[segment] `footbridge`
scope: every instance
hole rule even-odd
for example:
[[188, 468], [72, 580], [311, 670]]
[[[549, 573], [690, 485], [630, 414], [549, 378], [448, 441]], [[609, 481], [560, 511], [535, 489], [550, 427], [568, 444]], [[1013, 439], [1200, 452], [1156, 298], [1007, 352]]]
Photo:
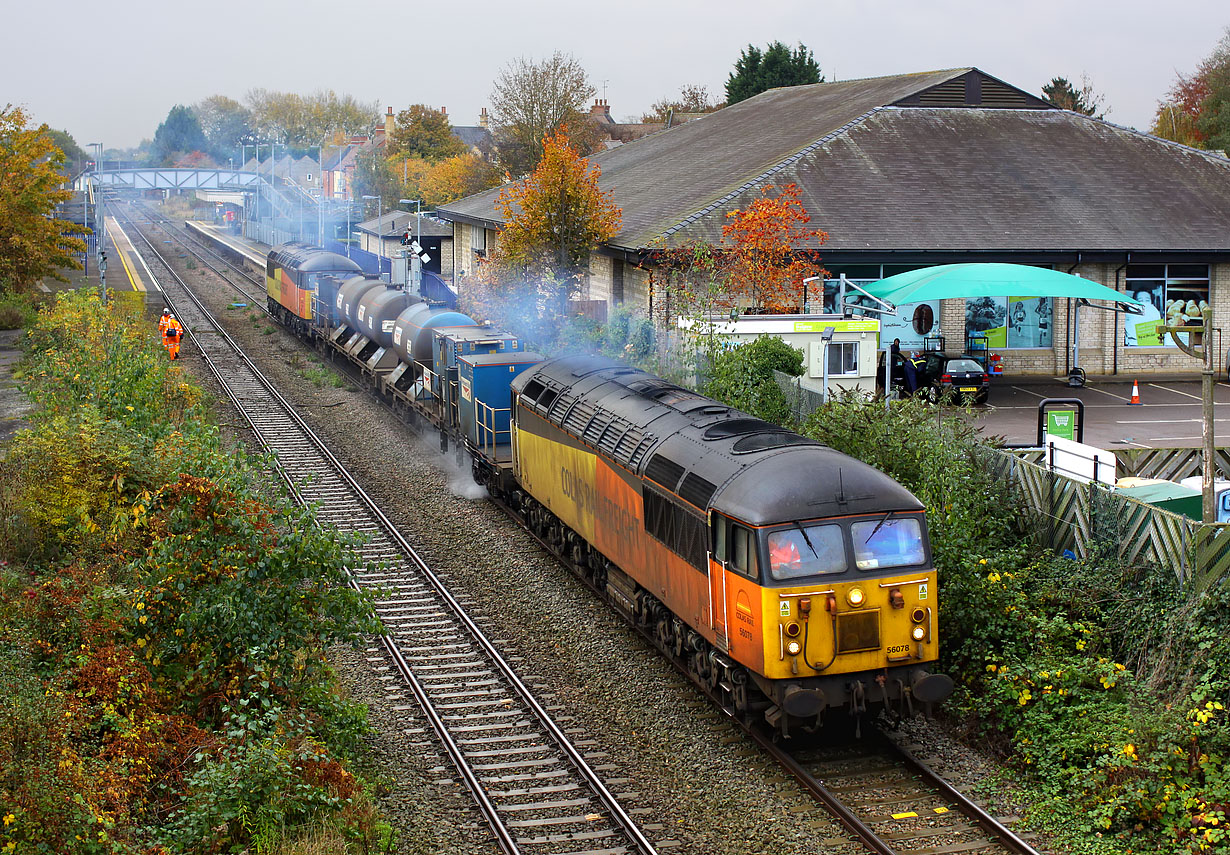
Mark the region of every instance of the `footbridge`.
[[75, 179], [74, 188], [92, 193], [106, 189], [150, 190], [187, 190], [225, 192], [250, 194], [278, 216], [292, 218], [304, 205], [313, 206], [317, 204], [316, 199], [297, 185], [290, 183], [278, 188], [258, 173], [228, 168], [149, 168], [98, 170], [83, 173]]
[[256, 193], [258, 186], [263, 191], [270, 188], [270, 183], [257, 173], [225, 168], [141, 168], [133, 169], [99, 170], [83, 173], [75, 181], [75, 189], [85, 190], [88, 186], [144, 190], [149, 189], [193, 190], [248, 190]]

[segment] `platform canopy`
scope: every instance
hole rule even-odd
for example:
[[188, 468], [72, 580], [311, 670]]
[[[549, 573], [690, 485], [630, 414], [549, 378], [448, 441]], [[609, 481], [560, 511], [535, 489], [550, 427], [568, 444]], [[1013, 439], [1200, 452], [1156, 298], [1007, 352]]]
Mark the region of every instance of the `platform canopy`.
[[1078, 299], [1110, 301], [1122, 305], [1127, 312], [1136, 311], [1141, 304], [1126, 294], [1083, 278], [1047, 268], [1007, 263], [963, 263], [934, 266], [898, 274], [864, 285], [860, 290], [892, 306], [951, 298], [1006, 297], [1065, 297]]

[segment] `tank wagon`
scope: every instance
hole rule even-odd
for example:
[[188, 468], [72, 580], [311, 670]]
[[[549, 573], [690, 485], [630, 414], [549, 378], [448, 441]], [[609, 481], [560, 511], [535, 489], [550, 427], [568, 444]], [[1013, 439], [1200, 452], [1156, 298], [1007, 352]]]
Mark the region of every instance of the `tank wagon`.
[[[470, 454], [475, 480], [698, 681], [746, 716], [762, 716], [782, 733], [819, 726], [832, 711], [902, 710], [943, 700], [953, 691], [951, 678], [932, 671], [939, 656], [937, 582], [922, 503], [889, 476], [837, 451], [652, 375], [608, 359], [582, 356], [548, 359], [528, 351], [515, 336], [348, 270], [309, 277], [323, 261], [297, 245], [299, 268], [276, 267], [287, 280], [314, 287], [315, 300], [292, 294], [293, 306], [278, 300], [283, 320], [337, 358], [345, 358], [416, 427], [438, 430], [445, 451], [451, 443]], [[311, 307], [333, 294], [332, 310]]]

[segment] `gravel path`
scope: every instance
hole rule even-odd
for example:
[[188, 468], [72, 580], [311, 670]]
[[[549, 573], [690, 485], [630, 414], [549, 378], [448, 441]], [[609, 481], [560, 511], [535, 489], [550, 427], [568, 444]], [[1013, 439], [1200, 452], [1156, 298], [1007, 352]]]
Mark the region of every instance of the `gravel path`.
[[[235, 293], [200, 268], [181, 272], [238, 341], [343, 460], [461, 599], [472, 605], [485, 632], [502, 641], [509, 656], [519, 657], [523, 675], [565, 724], [598, 741], [596, 764], [664, 853], [857, 852], [840, 828], [755, 748], [628, 626], [551, 558], [523, 530], [485, 499], [463, 469], [438, 453], [433, 438], [421, 441], [365, 393], [345, 388], [315, 387], [302, 374], [318, 358], [266, 319], [254, 320], [248, 310], [225, 310]], [[399, 852], [492, 852], [485, 828], [440, 763], [437, 749], [425, 741], [412, 699], [383, 690], [376, 651], [343, 651], [335, 657], [354, 696], [372, 705], [374, 759], [391, 784], [382, 807], [401, 833]], [[928, 723], [913, 723], [910, 741], [931, 746], [949, 760], [947, 770], [959, 785], [989, 779], [988, 763]], [[188, 343], [181, 364], [198, 375], [206, 374]], [[221, 421], [239, 423], [222, 409]], [[151, 304], [151, 319], [162, 308]]]

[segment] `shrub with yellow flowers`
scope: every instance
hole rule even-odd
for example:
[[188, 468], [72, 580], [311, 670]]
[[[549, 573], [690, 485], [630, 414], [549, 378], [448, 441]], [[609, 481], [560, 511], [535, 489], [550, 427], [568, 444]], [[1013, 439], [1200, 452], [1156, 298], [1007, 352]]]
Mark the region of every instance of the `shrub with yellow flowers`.
[[1123, 531], [1114, 506], [1092, 487], [1087, 500], [1098, 525], [1085, 560], [1057, 557], [1039, 547], [1031, 534], [1044, 526], [987, 466], [988, 453], [969, 419], [913, 400], [873, 406], [853, 395], [844, 395], [812, 415], [804, 429], [811, 436], [874, 465], [901, 481], [926, 504], [930, 538], [939, 575], [942, 664], [958, 686], [945, 708], [954, 721], [999, 750], [1034, 798], [1031, 819], [1056, 831], [1075, 852], [1229, 851], [1230, 773], [1223, 771], [1230, 747], [1230, 592], [1221, 580], [1200, 591], [1186, 589], [1157, 568], [1125, 565], [1119, 558]]

